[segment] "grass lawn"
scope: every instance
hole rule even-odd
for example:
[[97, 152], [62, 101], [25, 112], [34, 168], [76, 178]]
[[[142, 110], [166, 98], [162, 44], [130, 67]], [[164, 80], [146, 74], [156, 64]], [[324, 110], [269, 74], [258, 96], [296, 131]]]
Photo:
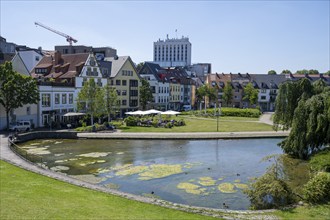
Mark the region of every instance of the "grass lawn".
[[[185, 126], [169, 128], [140, 127], [136, 126], [134, 127], [117, 125], [116, 127], [124, 132], [217, 132], [217, 118], [203, 118], [187, 116], [172, 116], [172, 119], [178, 120], [183, 118], [186, 123]], [[228, 117], [224, 117], [219, 119], [219, 132], [238, 132], [243, 131], [241, 132], [248, 131], [272, 131], [272, 127], [273, 126], [257, 122], [258, 119], [250, 118]]]
[[330, 219], [330, 203], [326, 204], [313, 206], [307, 206], [309, 205], [302, 206], [284, 211], [276, 211], [274, 214], [282, 219], [298, 219], [296, 220], [304, 219], [308, 220], [312, 219], [319, 220], [326, 219]]
[[104, 193], [82, 188], [43, 176], [18, 168], [3, 161], [0, 161], [0, 219], [213, 219], [213, 218], [160, 207], [154, 205], [133, 201]]

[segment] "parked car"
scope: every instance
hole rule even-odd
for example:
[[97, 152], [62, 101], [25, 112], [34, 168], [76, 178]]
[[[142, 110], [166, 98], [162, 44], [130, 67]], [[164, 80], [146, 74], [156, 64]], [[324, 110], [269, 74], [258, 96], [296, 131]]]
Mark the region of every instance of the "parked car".
[[19, 121], [14, 124], [10, 125], [9, 130], [14, 131], [30, 131], [31, 129], [31, 122], [29, 121]]

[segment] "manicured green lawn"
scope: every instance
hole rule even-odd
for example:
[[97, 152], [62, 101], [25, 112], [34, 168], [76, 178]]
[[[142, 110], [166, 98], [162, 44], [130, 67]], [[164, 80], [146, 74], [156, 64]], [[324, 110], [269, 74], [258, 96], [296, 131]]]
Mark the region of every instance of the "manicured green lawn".
[[283, 219], [293, 219], [300, 220], [304, 219], [308, 220], [313, 219], [317, 220], [330, 219], [330, 203], [327, 204], [314, 206], [307, 206], [309, 205], [302, 206], [292, 209], [290, 209], [286, 211], [276, 211], [274, 214], [279, 217]]
[[30, 172], [24, 170], [11, 165], [3, 161], [0, 161], [0, 219], [213, 219], [213, 218], [160, 207], [154, 205], [133, 201], [112, 195], [82, 188], [59, 181]]
[[[169, 128], [140, 127], [136, 126], [132, 127], [126, 126], [121, 126], [117, 127], [124, 132], [217, 132], [217, 118], [202, 118], [186, 116], [172, 116], [172, 119], [178, 120], [183, 118], [187, 125], [184, 126]], [[265, 124], [257, 122], [253, 122], [253, 118], [226, 117], [219, 120], [219, 132], [229, 132], [252, 131], [272, 131], [272, 126]]]

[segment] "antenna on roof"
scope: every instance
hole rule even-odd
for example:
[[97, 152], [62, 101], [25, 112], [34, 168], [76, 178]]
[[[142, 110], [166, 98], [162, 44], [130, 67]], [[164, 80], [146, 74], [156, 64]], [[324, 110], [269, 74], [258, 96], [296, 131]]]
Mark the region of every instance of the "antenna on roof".
[[175, 29], [176, 35], [176, 40], [177, 38], [177, 29]]

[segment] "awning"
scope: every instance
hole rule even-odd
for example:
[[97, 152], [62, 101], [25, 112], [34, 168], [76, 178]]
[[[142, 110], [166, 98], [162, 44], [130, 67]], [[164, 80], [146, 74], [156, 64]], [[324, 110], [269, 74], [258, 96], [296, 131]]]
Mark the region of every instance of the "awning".
[[166, 115], [175, 115], [180, 114], [180, 112], [169, 110], [168, 111], [162, 112], [159, 114]]
[[67, 117], [72, 116], [78, 116], [87, 115], [85, 113], [73, 112], [69, 112], [63, 115], [63, 116]]

